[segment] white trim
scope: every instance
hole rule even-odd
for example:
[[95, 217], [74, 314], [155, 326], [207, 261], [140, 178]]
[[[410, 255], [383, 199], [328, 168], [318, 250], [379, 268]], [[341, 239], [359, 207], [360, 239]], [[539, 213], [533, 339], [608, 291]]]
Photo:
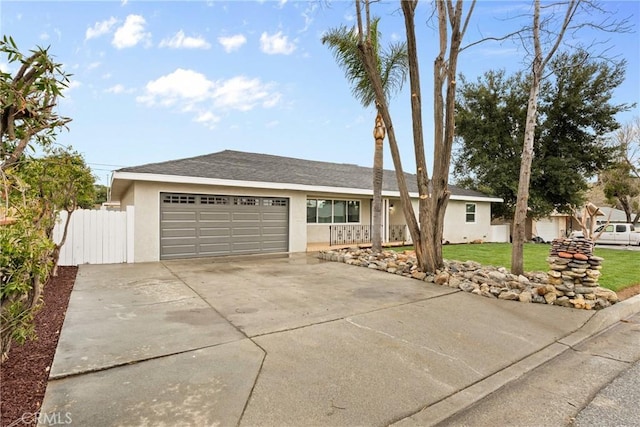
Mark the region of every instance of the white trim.
[[[371, 196], [372, 190], [368, 189], [307, 185], [301, 184], [248, 181], [230, 180], [222, 179], [159, 174], [124, 172], [119, 172], [115, 171], [112, 177], [112, 185], [117, 180], [143, 181], [219, 186], [265, 189], [286, 190], [300, 191], [318, 193], [326, 193]], [[487, 202], [503, 202], [502, 198], [474, 196], [451, 195], [449, 200], [457, 200]], [[383, 191], [381, 196], [399, 198], [400, 196], [400, 191]], [[411, 198], [418, 198], [418, 193], [409, 193]]]

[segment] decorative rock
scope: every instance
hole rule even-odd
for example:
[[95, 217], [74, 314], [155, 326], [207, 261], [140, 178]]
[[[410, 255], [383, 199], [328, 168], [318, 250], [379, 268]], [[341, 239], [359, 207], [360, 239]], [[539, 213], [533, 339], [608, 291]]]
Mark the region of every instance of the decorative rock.
[[467, 280], [460, 282], [459, 287], [460, 289], [466, 292], [471, 292], [475, 290], [478, 290], [479, 286], [473, 283], [474, 282], [466, 281]]
[[416, 270], [412, 272], [411, 275], [414, 279], [423, 280], [426, 278], [427, 275], [428, 274], [420, 271]]
[[554, 304], [557, 298], [557, 296], [555, 292], [549, 292], [545, 294], [544, 293], [544, 298], [547, 304]]
[[598, 298], [604, 299], [611, 303], [617, 303], [619, 300], [617, 295], [614, 291], [604, 288], [599, 287], [595, 291], [595, 296]]
[[492, 271], [488, 273], [489, 278], [501, 283], [505, 281], [506, 277], [507, 276], [503, 273], [499, 271]]
[[449, 273], [443, 272], [441, 272], [435, 276], [434, 283], [438, 284], [439, 285], [443, 285], [447, 283], [449, 279]]
[[518, 292], [510, 291], [502, 291], [498, 296], [499, 299], [508, 300], [518, 300], [519, 298], [519, 294]]
[[520, 293], [519, 298], [518, 298], [520, 302], [530, 303], [532, 300], [532, 296], [531, 292], [527, 291], [524, 291]]
[[549, 272], [529, 272], [522, 275], [513, 275], [504, 267], [483, 266], [473, 261], [462, 262], [445, 260], [443, 268], [433, 273], [423, 272], [418, 268], [416, 260], [412, 253], [398, 253], [387, 251], [380, 253], [373, 253], [368, 249], [357, 249], [320, 252], [319, 256], [322, 260], [341, 262], [351, 265], [375, 269], [402, 276], [435, 283], [486, 297], [525, 302], [543, 303], [585, 309], [602, 309], [618, 302], [617, 293], [597, 286], [603, 259], [592, 255], [593, 243], [586, 239], [557, 239], [552, 243], [548, 259]]
[[455, 288], [459, 288], [461, 282], [463, 282], [460, 279], [455, 276], [451, 276], [449, 279], [448, 284], [449, 287]]

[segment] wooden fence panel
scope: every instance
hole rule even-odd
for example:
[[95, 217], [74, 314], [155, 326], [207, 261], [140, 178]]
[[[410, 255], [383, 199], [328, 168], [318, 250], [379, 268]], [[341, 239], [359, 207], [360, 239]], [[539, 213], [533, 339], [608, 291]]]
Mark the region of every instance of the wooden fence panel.
[[[59, 264], [63, 266], [86, 264], [104, 264], [133, 262], [133, 206], [128, 206], [126, 211], [90, 210], [79, 209], [72, 213], [66, 241], [61, 250]], [[53, 238], [56, 243], [61, 241], [67, 212], [60, 212], [60, 218], [54, 229]]]

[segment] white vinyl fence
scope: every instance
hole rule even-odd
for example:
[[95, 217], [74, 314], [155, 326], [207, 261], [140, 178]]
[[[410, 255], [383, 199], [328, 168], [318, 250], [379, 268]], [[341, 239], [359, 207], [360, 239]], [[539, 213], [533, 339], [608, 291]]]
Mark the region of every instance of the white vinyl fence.
[[[90, 210], [79, 209], [72, 213], [66, 241], [61, 249], [59, 265], [64, 266], [73, 266], [81, 264], [96, 264], [129, 263], [133, 262], [133, 236], [134, 206], [127, 206], [126, 211]], [[59, 243], [62, 238], [67, 213], [63, 211], [59, 215], [59, 219], [54, 229], [53, 237], [55, 242]]]
[[496, 243], [501, 242], [510, 242], [510, 224], [504, 224], [500, 225], [490, 225], [490, 236], [487, 242], [492, 242]]

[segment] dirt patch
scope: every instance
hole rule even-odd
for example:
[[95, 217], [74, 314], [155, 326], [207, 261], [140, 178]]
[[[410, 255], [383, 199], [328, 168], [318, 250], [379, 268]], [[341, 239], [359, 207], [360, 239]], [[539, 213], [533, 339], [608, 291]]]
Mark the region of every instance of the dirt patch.
[[620, 300], [624, 300], [632, 297], [636, 295], [640, 294], [640, 284], [638, 284], [624, 289], [620, 291], [616, 292]]
[[[36, 313], [35, 320], [36, 340], [28, 341], [23, 345], [13, 344], [9, 352], [8, 358], [2, 365], [0, 370], [1, 398], [0, 426], [19, 425], [35, 425], [37, 417], [31, 414], [36, 414], [40, 409], [46, 389], [48, 378], [68, 304], [69, 298], [75, 282], [77, 267], [58, 267], [58, 277], [52, 277], [44, 287], [42, 308]], [[22, 418], [26, 422], [18, 421]]]

